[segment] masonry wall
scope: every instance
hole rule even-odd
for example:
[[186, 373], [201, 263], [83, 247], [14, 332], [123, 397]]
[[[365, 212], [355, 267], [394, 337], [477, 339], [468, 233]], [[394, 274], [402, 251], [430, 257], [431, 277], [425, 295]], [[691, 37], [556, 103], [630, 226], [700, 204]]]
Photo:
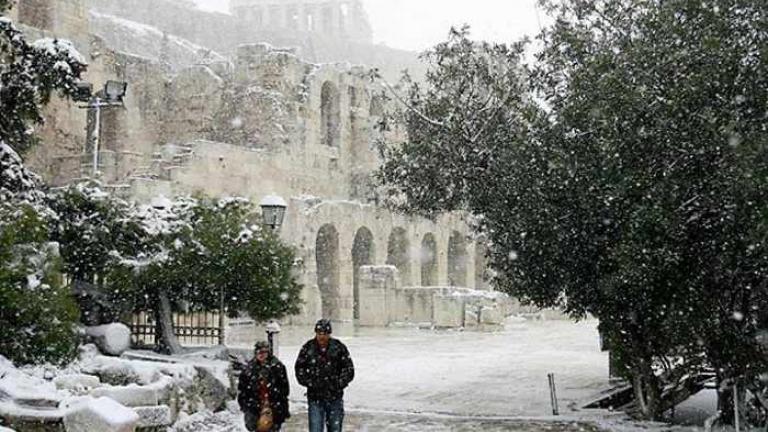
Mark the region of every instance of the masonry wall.
[[[311, 64], [299, 58], [294, 50], [276, 49], [265, 44], [241, 45], [229, 64], [195, 66], [174, 72], [156, 60], [113, 51], [95, 36], [78, 45], [91, 64], [86, 79], [100, 89], [107, 79], [119, 79], [129, 83], [124, 108], [102, 109], [98, 172], [103, 183], [129, 198], [144, 201], [161, 194], [168, 196], [201, 193], [211, 196], [238, 195], [258, 201], [265, 195], [277, 193], [290, 202], [280, 237], [297, 248], [302, 265], [298, 272], [305, 289], [303, 311], [292, 321], [309, 324], [321, 316], [352, 323], [360, 302], [357, 288], [354, 250], [362, 232], [370, 237], [367, 265], [395, 264], [402, 287], [422, 286], [423, 244], [428, 237], [434, 241], [434, 277], [428, 282], [441, 286], [452, 284], [449, 266], [461, 268], [461, 279], [470, 287], [479, 287], [478, 245], [461, 214], [446, 214], [433, 221], [394, 213], [375, 205], [367, 178], [379, 163], [373, 143], [379, 137], [373, 127], [383, 109], [375, 97], [382, 90], [365, 78], [365, 69], [347, 64]], [[85, 144], [86, 112], [72, 102], [56, 101], [47, 109], [48, 121], [40, 133], [45, 144], [34, 151], [28, 160], [53, 185], [65, 184], [91, 174], [94, 152]], [[426, 314], [427, 303], [413, 290], [413, 300], [423, 303], [419, 317]], [[405, 138], [399, 130], [381, 138], [398, 141]], [[461, 238], [462, 251], [449, 247], [452, 239]], [[29, 34], [46, 35], [47, 30], [31, 29]], [[66, 22], [52, 24], [74, 31]], [[59, 10], [68, 10], [77, 16], [63, 1]], [[328, 271], [334, 283], [328, 284]]]

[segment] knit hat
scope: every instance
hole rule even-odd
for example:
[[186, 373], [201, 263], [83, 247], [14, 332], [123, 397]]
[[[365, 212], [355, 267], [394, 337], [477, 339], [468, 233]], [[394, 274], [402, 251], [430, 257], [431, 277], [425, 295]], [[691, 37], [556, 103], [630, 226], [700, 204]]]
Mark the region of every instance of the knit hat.
[[320, 332], [328, 334], [332, 333], [332, 328], [331, 321], [327, 319], [321, 319], [316, 322], [315, 327], [315, 332]]
[[269, 344], [267, 341], [259, 340], [261, 341], [257, 341], [254, 346], [254, 351], [257, 352], [264, 349], [269, 349]]

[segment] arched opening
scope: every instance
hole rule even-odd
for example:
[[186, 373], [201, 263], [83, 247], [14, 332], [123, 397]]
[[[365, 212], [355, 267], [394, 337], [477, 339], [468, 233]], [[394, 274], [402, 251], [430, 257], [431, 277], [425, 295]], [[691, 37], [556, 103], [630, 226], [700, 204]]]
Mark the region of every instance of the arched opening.
[[475, 289], [481, 290], [485, 290], [489, 289], [487, 269], [488, 265], [487, 256], [487, 247], [483, 240], [478, 240], [475, 246]]
[[339, 91], [335, 84], [327, 80], [323, 85], [321, 91], [321, 141], [323, 145], [334, 147], [338, 147], [340, 139], [340, 100]]
[[420, 255], [421, 267], [421, 286], [437, 286], [437, 274], [438, 270], [437, 263], [437, 248], [434, 234], [428, 233], [423, 238], [421, 245]]
[[380, 117], [384, 114], [384, 109], [382, 100], [381, 96], [376, 95], [372, 97], [369, 110], [369, 117]]
[[402, 283], [405, 286], [409, 286], [411, 281], [410, 274], [410, 266], [409, 243], [405, 229], [399, 227], [394, 229], [390, 235], [388, 242], [388, 255], [386, 264], [395, 266], [399, 271]]
[[336, 228], [330, 224], [326, 224], [318, 231], [316, 244], [317, 283], [320, 291], [322, 307], [322, 317], [330, 319], [338, 319], [340, 315], [339, 306], [340, 301], [339, 286], [339, 237]]
[[372, 233], [368, 228], [362, 227], [357, 232], [354, 239], [352, 251], [353, 273], [353, 315], [354, 319], [360, 319], [360, 292], [359, 279], [360, 267], [372, 264], [374, 257], [373, 253], [374, 249], [374, 242]]
[[465, 287], [466, 285], [467, 262], [466, 241], [463, 235], [456, 231], [453, 231], [450, 236], [448, 248], [448, 282], [450, 286], [456, 286]]

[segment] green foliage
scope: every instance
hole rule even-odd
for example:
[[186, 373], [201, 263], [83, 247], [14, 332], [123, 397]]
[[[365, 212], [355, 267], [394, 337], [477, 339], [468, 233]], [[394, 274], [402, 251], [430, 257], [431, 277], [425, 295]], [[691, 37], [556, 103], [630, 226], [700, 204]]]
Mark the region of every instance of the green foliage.
[[134, 255], [120, 257], [108, 277], [108, 286], [116, 300], [132, 310], [155, 310], [159, 294], [166, 295], [179, 311], [182, 306], [195, 310], [218, 310], [223, 303], [232, 315], [246, 313], [257, 321], [278, 318], [298, 312], [301, 287], [296, 281], [293, 272], [295, 256], [293, 249], [285, 245], [276, 237], [248, 223], [253, 216], [252, 204], [244, 200], [225, 199], [218, 201], [203, 198], [176, 200], [169, 209], [139, 208], [131, 216], [143, 229], [141, 246]]
[[48, 362], [61, 364], [71, 360], [76, 352], [77, 338], [74, 326], [78, 319], [77, 309], [67, 289], [61, 286], [57, 245], [47, 242], [47, 227], [34, 210], [28, 207], [22, 207], [11, 213], [0, 211], [0, 264], [0, 329], [0, 353], [17, 364], [40, 363]]
[[104, 276], [112, 259], [113, 251], [128, 251], [137, 248], [139, 226], [128, 218], [128, 204], [102, 191], [97, 184], [90, 185], [81, 183], [48, 195], [49, 206], [59, 217], [51, 223], [52, 240], [61, 244], [64, 270], [71, 278], [92, 283]]
[[258, 226], [248, 226], [248, 221], [253, 215], [253, 208], [249, 203], [242, 201], [228, 201], [201, 205], [196, 216], [194, 241], [201, 246], [192, 260], [196, 272], [194, 278], [201, 303], [216, 307], [222, 294], [226, 307], [231, 313], [243, 312], [258, 322], [297, 313], [300, 300], [301, 286], [296, 282], [294, 272], [295, 253], [292, 248], [285, 245], [273, 233], [264, 231]]
[[[74, 93], [81, 74], [85, 71], [86, 62], [69, 42], [61, 40], [43, 40], [30, 44], [10, 20], [0, 20], [0, 112], [4, 112], [0, 119], [0, 140], [4, 141], [18, 152], [23, 154], [35, 141], [32, 126], [42, 124], [43, 120], [41, 113], [42, 107], [49, 102], [52, 95], [57, 92], [63, 96], [70, 96]], [[7, 0], [0, 3], [0, 12], [5, 12], [10, 6]]]
[[[704, 362], [714, 366], [722, 379], [745, 377], [750, 380], [766, 368], [766, 356], [756, 337], [767, 322], [760, 312], [768, 301], [765, 227], [768, 159], [764, 109], [768, 104], [768, 71], [765, 59], [768, 34], [768, 3], [753, 1], [720, 0], [706, 2], [619, 0], [567, 0], [545, 3], [556, 23], [542, 34], [543, 49], [528, 72], [493, 45], [469, 42], [465, 32], [454, 32], [449, 41], [431, 52], [432, 70], [425, 85], [408, 84], [405, 118], [410, 142], [384, 151], [386, 161], [379, 175], [395, 198], [405, 198], [405, 207], [424, 212], [466, 209], [479, 216], [478, 228], [488, 234], [497, 287], [537, 306], [560, 307], [574, 318], [595, 315], [624, 367], [623, 373], [648, 400], [643, 413], [650, 418], [660, 415], [658, 371], [682, 363], [692, 372]], [[503, 96], [505, 87], [520, 93], [510, 101]], [[515, 86], [515, 72], [527, 86]], [[479, 132], [488, 139], [472, 139]]]

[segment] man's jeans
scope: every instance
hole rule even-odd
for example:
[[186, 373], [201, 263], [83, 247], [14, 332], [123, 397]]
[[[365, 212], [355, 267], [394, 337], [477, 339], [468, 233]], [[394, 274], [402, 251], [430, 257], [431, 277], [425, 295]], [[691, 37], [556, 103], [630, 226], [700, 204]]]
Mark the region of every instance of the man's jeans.
[[325, 425], [328, 432], [341, 432], [344, 414], [343, 398], [331, 401], [308, 401], [309, 409], [309, 432], [323, 432]]

